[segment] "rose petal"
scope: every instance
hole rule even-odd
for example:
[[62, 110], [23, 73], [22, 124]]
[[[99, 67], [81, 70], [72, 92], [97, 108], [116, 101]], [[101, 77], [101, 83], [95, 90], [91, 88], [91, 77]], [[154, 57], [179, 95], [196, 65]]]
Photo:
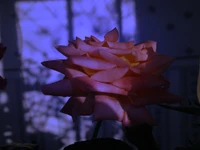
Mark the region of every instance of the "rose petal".
[[78, 97], [72, 96], [72, 98], [71, 96], [67, 102], [60, 111], [61, 112], [65, 114], [67, 114], [71, 116], [72, 116], [73, 120], [75, 121], [78, 116], [81, 115], [82, 112], [81, 111], [82, 106], [85, 101], [86, 97]]
[[164, 79], [163, 77], [150, 75], [140, 75], [142, 76], [128, 77], [124, 77], [120, 79], [113, 82], [112, 84], [118, 87], [126, 90], [129, 91], [129, 94], [135, 93], [137, 90], [144, 89], [149, 89], [155, 87], [160, 87], [162, 86], [168, 88], [169, 86], [169, 82]]
[[90, 53], [89, 54], [90, 57], [95, 58], [100, 58], [101, 59], [98, 48], [97, 50], [95, 50]]
[[74, 47], [70, 46], [63, 46], [61, 45], [59, 46], [54, 47], [61, 53], [66, 56], [67, 56], [82, 55], [86, 53], [87, 52], [80, 51], [82, 50], [77, 49], [73, 46]]
[[118, 40], [119, 36], [118, 30], [115, 28], [113, 29], [107, 33], [106, 34], [104, 37], [105, 41], [114, 42], [116, 42]]
[[82, 76], [88, 76], [86, 74], [81, 71], [80, 71], [76, 69], [70, 68], [66, 68], [65, 70], [65, 74], [69, 79]]
[[123, 95], [127, 95], [127, 91], [124, 90], [110, 84], [103, 83], [96, 81], [95, 81], [88, 77], [83, 76], [81, 77], [73, 78], [73, 81], [75, 85], [76, 85], [82, 90], [86, 92], [93, 92], [108, 93], [119, 94]]
[[144, 42], [145, 46], [144, 48], [148, 48], [146, 49], [151, 48], [152, 48], [154, 52], [156, 52], [157, 44], [157, 43], [158, 42], [149, 40]]
[[89, 76], [91, 76], [97, 72], [97, 70], [87, 68], [83, 67], [82, 67], [84, 71], [84, 73], [85, 73]]
[[100, 40], [94, 36], [90, 35], [92, 36], [90, 37], [92, 41], [96, 42], [100, 42]]
[[142, 63], [136, 67], [140, 68], [138, 69], [141, 69], [142, 72], [146, 72], [147, 74], [147, 72], [156, 74], [160, 73], [159, 74], [164, 72], [167, 67], [171, 64], [174, 59], [173, 57], [166, 56], [162, 55], [158, 54], [160, 55], [156, 54], [158, 55], [152, 56], [154, 57], [150, 60], [146, 62]]
[[129, 66], [129, 64], [118, 57], [112, 54], [105, 50], [98, 50], [98, 51], [102, 58], [103, 58], [107, 61], [113, 63], [111, 64], [116, 64], [117, 66], [124, 67]]
[[109, 96], [105, 95], [96, 95], [95, 98], [94, 116], [94, 120], [113, 120], [122, 121], [124, 115], [124, 111], [118, 100], [114, 97]]
[[83, 104], [81, 110], [82, 108], [82, 112], [81, 115], [90, 115], [94, 112], [95, 100], [94, 94], [90, 93], [89, 93], [86, 98], [84, 103]]
[[141, 74], [141, 70], [135, 67], [130, 67], [130, 69], [134, 75], [138, 75]]
[[82, 91], [72, 82], [66, 79], [62, 80], [52, 83], [44, 85], [43, 84], [41, 91], [42, 89], [43, 94], [47, 95], [58, 96], [73, 96], [84, 95], [86, 94]]
[[135, 51], [140, 51], [144, 48], [145, 44], [143, 43], [139, 43], [141, 44], [136, 44], [133, 49]]
[[156, 124], [154, 120], [151, 116], [147, 109], [144, 107], [138, 108], [134, 108], [130, 103], [127, 97], [125, 96], [116, 96], [100, 95], [96, 95], [95, 98], [94, 116], [94, 120], [114, 120], [121, 121], [125, 126], [134, 125], [138, 125], [142, 124], [147, 123], [151, 125], [155, 125]]
[[70, 56], [72, 57], [68, 57], [68, 61], [73, 64], [84, 67], [91, 69], [98, 70], [102, 70], [114, 68], [117, 65], [113, 64], [112, 64], [103, 60], [99, 59], [92, 58], [88, 57], [80, 56]]
[[113, 54], [118, 55], [122, 55], [131, 54], [132, 53], [132, 49], [124, 49], [126, 50], [120, 49], [113, 49], [105, 47], [99, 47], [98, 49], [99, 51], [103, 50], [101, 51], [106, 51]]
[[156, 51], [157, 43], [158, 42], [149, 40], [144, 42], [143, 42], [136, 45], [135, 44], [134, 50], [139, 51], [141, 51], [143, 49], [152, 49], [155, 53]]
[[178, 103], [182, 101], [183, 99], [182, 97], [178, 96], [168, 92], [168, 91], [161, 89], [155, 88], [153, 88], [151, 89], [138, 91], [136, 96], [130, 96], [130, 99], [133, 105], [136, 106], [142, 106], [154, 104], [165, 103]]
[[107, 42], [107, 43], [110, 48], [122, 49], [126, 50], [124, 49], [130, 49], [134, 47], [134, 41], [130, 41], [126, 42]]
[[86, 116], [84, 115], [91, 115], [94, 111], [94, 105], [95, 99], [94, 101], [94, 96], [90, 96], [92, 95], [90, 93], [87, 97], [81, 96], [82, 97], [77, 97], [73, 96], [71, 97], [60, 111], [63, 113], [73, 116], [72, 117], [74, 121], [78, 116], [82, 115]]
[[105, 42], [98, 42], [88, 41], [88, 45], [89, 44], [93, 46], [99, 47], [103, 46]]
[[97, 48], [98, 47], [92, 46], [87, 44], [79, 38], [77, 36], [76, 40], [77, 48], [85, 52], [91, 52]]
[[91, 79], [102, 82], [112, 82], [121, 78], [125, 75], [128, 70], [128, 67], [123, 67], [125, 68], [114, 68], [106, 70], [105, 70], [98, 72], [91, 76]]
[[145, 107], [141, 107], [137, 108], [132, 107], [129, 105], [130, 106], [126, 108], [127, 116], [126, 118], [125, 116], [123, 121], [122, 121], [124, 126], [128, 126], [132, 125], [131, 126], [144, 124], [146, 123], [150, 125], [157, 125], [156, 121], [154, 120], [149, 112]]
[[134, 51], [133, 50], [132, 55], [135, 56], [135, 61], [146, 61], [148, 57], [147, 50], [142, 50], [140, 51]]
[[64, 74], [65, 73], [65, 69], [66, 65], [65, 67], [64, 62], [66, 60], [48, 60], [50, 61], [45, 61], [41, 63], [42, 65], [50, 69], [52, 69], [56, 71], [60, 72]]

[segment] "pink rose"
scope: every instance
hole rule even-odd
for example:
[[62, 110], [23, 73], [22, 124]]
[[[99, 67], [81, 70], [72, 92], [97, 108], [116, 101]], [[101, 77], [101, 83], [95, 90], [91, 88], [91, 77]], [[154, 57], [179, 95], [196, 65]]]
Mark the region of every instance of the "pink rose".
[[74, 119], [81, 115], [94, 115], [94, 120], [116, 120], [121, 121], [124, 125], [128, 125], [132, 124], [135, 125], [147, 123], [155, 126], [155, 122], [148, 111], [145, 107], [146, 105], [162, 103], [175, 103], [181, 100], [179, 97], [172, 94], [167, 91], [169, 87], [169, 82], [161, 75], [174, 59], [173, 57], [166, 56], [156, 53], [156, 42], [152, 41], [147, 41], [139, 44], [135, 44], [134, 41], [124, 42], [118, 42], [119, 35], [117, 29], [115, 28], [110, 31], [104, 36], [104, 40], [102, 41], [93, 36], [87, 37], [83, 40], [77, 37], [75, 41], [71, 41], [67, 46], [57, 46], [56, 49], [61, 53], [66, 56], [66, 59], [60, 60], [53, 60], [42, 62], [45, 67], [58, 71], [65, 75], [64, 79], [44, 86], [42, 88], [42, 92], [47, 95], [62, 96], [71, 96], [71, 97], [62, 109], [61, 112], [71, 115]]

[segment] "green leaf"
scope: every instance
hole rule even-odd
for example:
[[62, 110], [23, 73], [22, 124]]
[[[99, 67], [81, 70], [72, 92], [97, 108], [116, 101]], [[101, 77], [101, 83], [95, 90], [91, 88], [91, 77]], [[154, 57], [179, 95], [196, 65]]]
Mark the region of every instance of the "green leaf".
[[184, 106], [185, 107], [177, 106], [172, 106], [160, 104], [159, 106], [163, 107], [164, 108], [173, 110], [185, 113], [194, 115], [199, 116], [200, 116], [200, 108], [198, 107], [186, 106], [188, 107]]

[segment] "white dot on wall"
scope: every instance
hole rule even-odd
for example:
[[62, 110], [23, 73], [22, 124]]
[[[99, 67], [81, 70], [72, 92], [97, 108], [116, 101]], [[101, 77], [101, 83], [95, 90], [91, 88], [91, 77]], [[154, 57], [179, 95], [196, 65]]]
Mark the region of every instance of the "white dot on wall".
[[10, 139], [6, 139], [6, 142], [7, 144], [11, 144], [13, 141]]
[[6, 136], [11, 136], [12, 134], [12, 132], [10, 131], [6, 131], [6, 133], [5, 131], [3, 135]]
[[26, 128], [26, 131], [29, 133], [34, 133], [35, 131], [35, 130], [32, 126], [28, 125]]
[[9, 112], [9, 108], [8, 107], [4, 107], [3, 110], [4, 113], [8, 113]]
[[8, 97], [6, 93], [2, 92], [1, 94], [0, 92], [0, 104], [6, 104], [8, 101]]

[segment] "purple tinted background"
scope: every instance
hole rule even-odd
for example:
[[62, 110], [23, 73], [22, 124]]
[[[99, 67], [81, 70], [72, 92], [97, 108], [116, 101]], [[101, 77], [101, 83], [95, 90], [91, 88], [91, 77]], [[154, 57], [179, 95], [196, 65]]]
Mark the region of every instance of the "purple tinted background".
[[[70, 117], [62, 114], [59, 111], [68, 98], [45, 96], [40, 92], [40, 85], [58, 80], [63, 77], [60, 74], [49, 70], [41, 66], [40, 62], [44, 60], [61, 58], [65, 58], [55, 50], [54, 46], [60, 44], [64, 45], [77, 36], [81, 38], [92, 35], [102, 39], [105, 33], [115, 27], [119, 29], [121, 41], [134, 40], [137, 42], [148, 40], [154, 40], [158, 42], [158, 52], [169, 55], [177, 56], [177, 60], [168, 70], [165, 75], [171, 82], [171, 86], [170, 91], [185, 97], [183, 104], [186, 105], [191, 101], [196, 100], [196, 89], [198, 66], [198, 57], [200, 53], [198, 45], [198, 38], [200, 22], [199, 21], [200, 12], [197, 4], [198, 0], [194, 0], [193, 3], [186, 0], [173, 2], [175, 1], [170, 0], [165, 3], [157, 0], [152, 1], [138, 0], [78, 0], [26, 1], [5, 0], [0, 2], [1, 20], [0, 24], [1, 28], [1, 40], [8, 48], [2, 64], [1, 71], [8, 80], [8, 86], [6, 91], [0, 93], [0, 123], [0, 144], [7, 144], [20, 141], [29, 142], [35, 142], [39, 144], [41, 149], [59, 149], [76, 141], [83, 140], [90, 138], [94, 125], [89, 117], [83, 117], [74, 125]], [[161, 150], [169, 150], [181, 145], [188, 145], [189, 139], [194, 141], [200, 137], [198, 128], [194, 128], [194, 123], [200, 119], [194, 116], [186, 115], [177, 112], [166, 110], [153, 105], [150, 109], [152, 114], [160, 125], [154, 128], [155, 136], [161, 146]], [[108, 121], [106, 121], [101, 129], [100, 136], [123, 139], [123, 133], [120, 127], [120, 123]]]

